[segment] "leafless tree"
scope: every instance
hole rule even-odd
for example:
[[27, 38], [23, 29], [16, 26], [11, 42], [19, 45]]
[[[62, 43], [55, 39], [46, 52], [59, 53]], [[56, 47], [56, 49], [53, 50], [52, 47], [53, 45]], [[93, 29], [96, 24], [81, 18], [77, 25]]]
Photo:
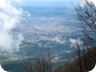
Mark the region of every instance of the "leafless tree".
[[[80, 6], [76, 7], [76, 10], [78, 18], [81, 22], [81, 23], [85, 24], [85, 28], [86, 27], [83, 31], [84, 34], [87, 39], [86, 41], [82, 46], [84, 54], [82, 57], [81, 52], [80, 46], [77, 41], [77, 54], [78, 58], [71, 62], [67, 63], [64, 65], [59, 67], [58, 69], [54, 70], [54, 72], [71, 72], [69, 71], [74, 72], [87, 72], [93, 69], [95, 65], [96, 59], [96, 43], [94, 38], [96, 38], [95, 35], [96, 37], [96, 7], [93, 2], [89, 1], [90, 0], [85, 0], [85, 2], [83, 6]], [[25, 65], [27, 66], [25, 72], [52, 72], [52, 65], [51, 61], [50, 52], [48, 52], [48, 56], [47, 58], [42, 56], [39, 56], [34, 64], [32, 64], [30, 60], [26, 60], [29, 62]], [[87, 49], [87, 53], [86, 51]]]
[[51, 57], [50, 48], [48, 48], [48, 54], [49, 55], [45, 56], [42, 54], [41, 54], [36, 58], [34, 62], [33, 62], [31, 58], [30, 60], [30, 58], [25, 60], [25, 64], [23, 65], [25, 65], [24, 68], [24, 72], [52, 72], [53, 71], [52, 68], [52, 64], [51, 60], [52, 62]]
[[[83, 6], [80, 6], [76, 7], [76, 11], [78, 16], [78, 18], [84, 25], [85, 23], [85, 29], [83, 31], [84, 34], [87, 39], [85, 43], [83, 45], [83, 50], [88, 50], [88, 52], [83, 56], [84, 57], [80, 57], [80, 52], [79, 53], [79, 61], [81, 62], [81, 63], [78, 64], [81, 64], [82, 63], [82, 61], [80, 61], [81, 59], [82, 58], [82, 60], [84, 61], [83, 65], [84, 63], [83, 67], [85, 65], [86, 72], [90, 70], [95, 66], [96, 56], [96, 41], [95, 43], [96, 39], [95, 40], [96, 36], [95, 38], [96, 34], [96, 7], [93, 2], [89, 1], [90, 0], [85, 0], [85, 2]], [[87, 62], [91, 61], [91, 62], [90, 66], [89, 63]], [[78, 47], [79, 49], [77, 49], [80, 51], [79, 48], [80, 49], [79, 47], [79, 46]], [[82, 72], [82, 68], [81, 67], [81, 72]], [[95, 50], [94, 52], [92, 51]], [[89, 58], [88, 56], [89, 54]]]

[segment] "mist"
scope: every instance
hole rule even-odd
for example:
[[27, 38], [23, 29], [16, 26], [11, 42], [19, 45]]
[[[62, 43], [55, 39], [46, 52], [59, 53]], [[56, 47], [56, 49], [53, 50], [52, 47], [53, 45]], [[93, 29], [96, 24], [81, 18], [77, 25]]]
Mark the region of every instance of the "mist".
[[15, 51], [19, 51], [19, 45], [23, 38], [22, 34], [20, 34], [16, 35], [17, 39], [14, 39], [12, 34], [11, 31], [12, 29], [16, 27], [17, 23], [18, 25], [22, 19], [22, 16], [24, 11], [19, 8], [17, 8], [14, 6], [12, 4], [11, 0], [1, 0], [0, 3], [0, 50], [2, 51], [6, 51], [11, 53]]

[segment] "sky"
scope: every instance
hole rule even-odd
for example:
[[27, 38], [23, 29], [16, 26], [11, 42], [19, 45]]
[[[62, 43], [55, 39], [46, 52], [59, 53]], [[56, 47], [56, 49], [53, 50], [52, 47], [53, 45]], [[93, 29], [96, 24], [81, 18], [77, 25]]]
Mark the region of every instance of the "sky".
[[[85, 0], [9, 0], [11, 1], [13, 5], [22, 6], [27, 6], [40, 7], [66, 7], [64, 6], [69, 7], [75, 6], [81, 4], [79, 3]], [[96, 0], [89, 0], [92, 1], [96, 4]], [[1, 4], [3, 0], [0, 0], [0, 2]], [[8, 0], [7, 0], [5, 1], [10, 1]]]
[[81, 0], [14, 0], [15, 5], [28, 6], [34, 6], [39, 7], [37, 6], [41, 7], [43, 6], [46, 7], [60, 7], [69, 6], [67, 7], [74, 5], [79, 4], [77, 3]]
[[[16, 5], [25, 6], [31, 6], [35, 7], [33, 6], [38, 7], [62, 7], [67, 6], [68, 7], [75, 6], [79, 4], [81, 4], [79, 3], [85, 0], [11, 0], [14, 1], [15, 6]], [[96, 0], [89, 0], [92, 1], [96, 4]]]

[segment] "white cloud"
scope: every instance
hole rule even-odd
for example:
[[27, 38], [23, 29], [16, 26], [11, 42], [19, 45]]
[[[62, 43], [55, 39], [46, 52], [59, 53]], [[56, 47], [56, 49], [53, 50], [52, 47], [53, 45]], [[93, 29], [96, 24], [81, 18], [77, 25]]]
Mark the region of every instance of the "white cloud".
[[[15, 7], [11, 5], [11, 0], [0, 0], [0, 50], [3, 50], [12, 52], [14, 47], [13, 46], [14, 44], [17, 45], [15, 42], [14, 38], [13, 38], [12, 34], [10, 34], [11, 31], [16, 25], [17, 24], [19, 23], [22, 17], [22, 14], [23, 12]], [[18, 40], [19, 38], [18, 37], [20, 36], [17, 35]], [[15, 51], [17, 49], [16, 47]]]
[[73, 47], [77, 48], [77, 44], [81, 46], [82, 44], [83, 46], [83, 41], [82, 41], [79, 39], [74, 39], [70, 38], [69, 40], [71, 44], [71, 47]]

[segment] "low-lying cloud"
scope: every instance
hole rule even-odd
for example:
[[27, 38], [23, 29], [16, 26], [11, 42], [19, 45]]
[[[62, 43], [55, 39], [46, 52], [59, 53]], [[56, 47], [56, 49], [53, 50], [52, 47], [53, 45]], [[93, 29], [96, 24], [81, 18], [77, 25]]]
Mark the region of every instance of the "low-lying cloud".
[[14, 50], [14, 47], [16, 52], [18, 49], [17, 50], [18, 46], [17, 48], [18, 44], [19, 41], [17, 41], [20, 39], [21, 41], [22, 38], [21, 37], [22, 35], [21, 34], [17, 35], [17, 38], [18, 40], [15, 40], [13, 37], [12, 32], [11, 34], [11, 30], [16, 26], [16, 24], [20, 23], [20, 22], [22, 18], [22, 13], [23, 11], [19, 9], [18, 9], [14, 6], [11, 4], [11, 0], [1, 0], [0, 3], [0, 50], [11, 52], [15, 51]]

